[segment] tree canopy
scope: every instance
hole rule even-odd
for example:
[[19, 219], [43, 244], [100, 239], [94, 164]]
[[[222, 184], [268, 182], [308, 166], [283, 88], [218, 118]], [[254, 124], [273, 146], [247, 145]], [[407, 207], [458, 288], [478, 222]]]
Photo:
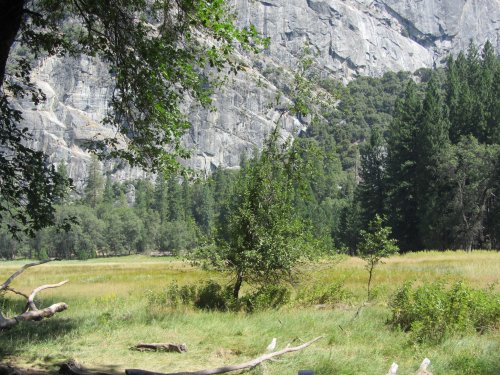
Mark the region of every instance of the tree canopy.
[[[30, 1], [20, 0], [0, 0], [0, 127], [1, 191], [0, 214], [9, 213], [14, 223], [21, 223], [31, 232], [53, 221], [54, 217], [53, 203], [61, 189], [56, 186], [64, 183], [56, 170], [47, 163], [46, 156], [25, 146], [30, 137], [27, 130], [17, 127], [22, 114], [12, 106], [12, 99], [29, 96], [37, 105], [45, 95], [29, 81], [32, 64], [40, 57], [86, 54], [106, 61], [114, 81], [114, 91], [104, 123], [116, 129], [117, 136], [92, 143], [87, 146], [101, 157], [119, 157], [134, 165], [156, 172], [172, 170], [176, 164], [176, 158], [187, 156], [187, 152], [181, 147], [180, 137], [190, 125], [180, 108], [181, 101], [189, 96], [206, 105], [210, 102], [210, 94], [214, 81], [213, 73], [225, 69], [235, 72], [242, 67], [230, 56], [236, 45], [256, 51], [268, 42], [258, 37], [255, 27], [239, 28], [234, 26], [234, 17], [225, 0], [172, 0], [67, 0], [63, 1], [45, 0]], [[27, 49], [28, 55], [12, 56], [13, 45]], [[118, 134], [125, 136], [127, 147], [118, 147]]]

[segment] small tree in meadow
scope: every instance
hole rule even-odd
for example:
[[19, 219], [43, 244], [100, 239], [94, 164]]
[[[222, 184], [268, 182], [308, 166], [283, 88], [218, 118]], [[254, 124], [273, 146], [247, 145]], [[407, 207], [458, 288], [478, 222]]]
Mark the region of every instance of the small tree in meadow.
[[279, 138], [278, 127], [267, 141], [262, 153], [243, 165], [228, 205], [228, 216], [220, 225], [217, 235], [217, 257], [222, 269], [234, 273], [235, 279], [232, 294], [237, 299], [243, 283], [266, 285], [278, 282], [290, 276], [298, 260], [305, 255], [305, 240], [309, 232], [300, 218], [293, 205], [297, 187], [300, 183], [303, 164], [299, 154], [290, 142], [280, 143]]
[[366, 263], [366, 268], [369, 274], [367, 289], [368, 300], [371, 300], [371, 284], [375, 267], [381, 262], [383, 258], [386, 258], [397, 253], [399, 249], [396, 244], [396, 240], [389, 238], [392, 230], [389, 226], [383, 226], [384, 219], [376, 213], [374, 218], [369, 222], [368, 231], [362, 230], [360, 233], [361, 240], [358, 246], [359, 255]]

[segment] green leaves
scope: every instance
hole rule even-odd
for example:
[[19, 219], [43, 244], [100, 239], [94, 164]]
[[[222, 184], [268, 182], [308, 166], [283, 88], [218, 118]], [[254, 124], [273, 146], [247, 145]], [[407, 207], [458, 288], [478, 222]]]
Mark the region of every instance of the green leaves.
[[279, 281], [290, 276], [296, 263], [304, 254], [303, 249], [307, 231], [296, 212], [293, 205], [297, 184], [300, 180], [301, 162], [288, 142], [279, 143], [279, 131], [277, 127], [267, 141], [261, 154], [246, 163], [242, 168], [234, 190], [230, 198], [228, 216], [224, 217], [217, 238], [221, 256], [227, 268], [237, 275], [237, 281], [234, 288], [234, 294], [236, 298], [243, 281], [255, 284], [265, 284]]
[[[179, 167], [177, 158], [186, 158], [190, 153], [182, 147], [180, 139], [190, 125], [179, 105], [187, 98], [193, 98], [203, 105], [210, 105], [210, 95], [218, 77], [213, 72], [227, 69], [236, 72], [242, 67], [230, 57], [236, 46], [256, 52], [268, 46], [269, 41], [259, 37], [254, 27], [240, 29], [234, 26], [235, 16], [230, 12], [226, 0], [182, 0], [173, 2], [160, 0], [68, 0], [64, 1], [40, 0], [32, 2], [17, 2], [13, 4], [20, 12], [25, 5], [23, 21], [9, 26], [14, 36], [19, 30], [18, 57], [11, 59], [4, 91], [0, 98], [1, 121], [0, 140], [5, 147], [0, 152], [0, 179], [2, 183], [0, 212], [11, 211], [11, 217], [29, 227], [31, 232], [53, 222], [54, 186], [60, 182], [60, 176], [47, 165], [45, 156], [23, 146], [30, 136], [16, 128], [22, 114], [10, 108], [7, 93], [21, 98], [30, 95], [35, 105], [44, 99], [43, 93], [32, 85], [30, 78], [32, 64], [40, 57], [85, 54], [107, 61], [115, 86], [114, 94], [110, 101], [110, 109], [104, 123], [118, 130], [116, 137], [93, 142], [87, 146], [101, 157], [121, 158], [130, 164], [154, 172], [170, 172]], [[125, 149], [119, 140], [124, 138], [128, 141]], [[0, 82], [4, 83], [3, 70]], [[17, 226], [13, 224], [12, 230], [16, 231]]]
[[418, 287], [412, 287], [411, 283], [405, 283], [391, 299], [390, 304], [392, 315], [389, 323], [393, 326], [410, 332], [412, 340], [419, 342], [439, 343], [451, 336], [470, 334], [475, 331], [481, 333], [495, 328], [498, 324], [500, 317], [500, 309], [498, 303], [498, 293], [491, 289], [473, 289], [462, 282], [458, 282], [448, 288], [442, 283], [438, 282], [431, 284], [427, 283]]
[[361, 240], [358, 246], [359, 255], [366, 263], [366, 268], [369, 273], [369, 277], [367, 287], [368, 301], [371, 297], [371, 283], [374, 270], [381, 260], [397, 253], [399, 250], [396, 244], [396, 240], [388, 238], [390, 237], [392, 231], [390, 227], [383, 226], [383, 218], [377, 214], [372, 221], [370, 221], [368, 231], [361, 230], [360, 234]]

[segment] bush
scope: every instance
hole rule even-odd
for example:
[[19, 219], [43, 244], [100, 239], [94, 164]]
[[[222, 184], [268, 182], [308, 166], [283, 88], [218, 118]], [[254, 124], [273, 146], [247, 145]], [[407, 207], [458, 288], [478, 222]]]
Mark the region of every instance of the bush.
[[148, 291], [147, 295], [149, 306], [164, 306], [174, 308], [178, 307], [182, 305], [192, 306], [197, 298], [197, 290], [196, 286], [192, 285], [187, 285], [179, 286], [176, 282], [172, 282], [166, 289], [157, 292], [153, 291]]
[[291, 293], [289, 289], [283, 286], [275, 285], [268, 285], [262, 287], [255, 292], [241, 298], [241, 303], [247, 312], [251, 312], [269, 309], [277, 309], [289, 303], [291, 299]]
[[469, 287], [462, 282], [458, 282], [450, 288], [446, 288], [444, 284], [440, 283], [425, 284], [417, 288], [413, 288], [411, 283], [405, 283], [396, 293], [390, 302], [392, 316], [389, 322], [392, 326], [411, 332], [412, 339], [418, 342], [432, 342], [436, 343], [453, 334], [468, 334], [474, 332], [481, 333], [499, 326], [500, 308], [498, 301], [499, 295], [492, 289], [479, 290]]
[[231, 288], [224, 288], [218, 283], [212, 280], [210, 280], [198, 289], [198, 294], [195, 303], [195, 305], [197, 308], [209, 310], [225, 310], [229, 309], [232, 305]]
[[339, 281], [325, 286], [318, 286], [301, 291], [297, 296], [297, 300], [299, 304], [306, 305], [311, 305], [334, 304], [343, 302], [344, 303], [348, 302], [352, 299], [353, 295], [351, 292], [345, 289], [343, 281]]
[[267, 309], [267, 308], [276, 309], [286, 304], [290, 301], [291, 295], [290, 290], [285, 287], [275, 285], [264, 287], [253, 293], [236, 300], [232, 297], [232, 290], [230, 286], [223, 286], [214, 280], [210, 280], [200, 286], [192, 285], [186, 285], [180, 286], [174, 281], [163, 290], [159, 291], [148, 291], [147, 294], [148, 303], [150, 307], [161, 307], [176, 308], [182, 306], [188, 306], [206, 310], [218, 310], [223, 311], [230, 310], [237, 311], [243, 308], [248, 312]]

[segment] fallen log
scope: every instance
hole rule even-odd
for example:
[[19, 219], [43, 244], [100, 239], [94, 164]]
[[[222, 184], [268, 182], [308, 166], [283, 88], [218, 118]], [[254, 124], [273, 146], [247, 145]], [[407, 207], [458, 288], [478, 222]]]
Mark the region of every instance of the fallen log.
[[170, 343], [140, 343], [135, 346], [132, 348], [140, 351], [149, 350], [160, 351], [173, 352], [177, 352], [179, 353], [188, 352], [186, 344]]
[[9, 286], [13, 280], [27, 269], [39, 265], [49, 262], [56, 259], [49, 259], [38, 262], [26, 264], [9, 277], [6, 281], [0, 284], [0, 292], [11, 292], [21, 296], [27, 299], [26, 307], [22, 313], [11, 318], [3, 316], [0, 311], [0, 331], [9, 329], [23, 321], [38, 321], [50, 317], [59, 312], [66, 310], [68, 307], [67, 303], [60, 302], [43, 309], [38, 309], [34, 300], [37, 294], [41, 291], [46, 289], [59, 287], [67, 283], [67, 280], [61, 282], [57, 284], [49, 284], [40, 286], [36, 288], [28, 295]]
[[11, 318], [5, 318], [0, 313], [0, 330], [6, 330], [11, 328], [21, 322], [26, 321], [36, 321], [51, 317], [57, 313], [66, 310], [68, 307], [68, 305], [64, 303], [57, 303], [41, 310], [29, 311], [18, 315]]
[[323, 336], [319, 336], [314, 339], [296, 347], [288, 347], [279, 351], [263, 355], [250, 361], [236, 365], [230, 365], [222, 367], [210, 369], [200, 370], [192, 372], [161, 373], [138, 369], [126, 369], [125, 371], [126, 375], [209, 375], [218, 374], [245, 369], [253, 368], [263, 362], [284, 354], [301, 350], [309, 346], [315, 342], [323, 338]]

